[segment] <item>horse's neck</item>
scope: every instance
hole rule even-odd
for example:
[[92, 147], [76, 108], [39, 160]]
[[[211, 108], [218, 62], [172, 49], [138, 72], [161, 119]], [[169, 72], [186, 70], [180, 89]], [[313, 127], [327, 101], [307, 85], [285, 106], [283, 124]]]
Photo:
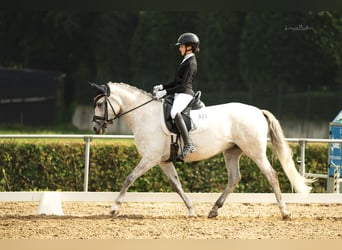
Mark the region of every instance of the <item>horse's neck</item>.
[[151, 97], [147, 95], [142, 92], [137, 91], [134, 89], [130, 89], [125, 87], [121, 89], [116, 93], [120, 93], [121, 110], [120, 114], [127, 113], [122, 116], [131, 130], [134, 134], [138, 125], [142, 122], [147, 120], [149, 116], [155, 112], [155, 108], [156, 103], [154, 102], [149, 103], [138, 108], [137, 107], [151, 100]]
[[121, 113], [127, 112], [132, 109], [133, 109], [142, 104], [150, 100], [152, 98], [151, 97], [133, 88], [125, 87], [121, 87], [120, 90], [116, 90], [114, 91], [119, 91], [115, 93], [119, 93], [119, 97], [121, 104]]

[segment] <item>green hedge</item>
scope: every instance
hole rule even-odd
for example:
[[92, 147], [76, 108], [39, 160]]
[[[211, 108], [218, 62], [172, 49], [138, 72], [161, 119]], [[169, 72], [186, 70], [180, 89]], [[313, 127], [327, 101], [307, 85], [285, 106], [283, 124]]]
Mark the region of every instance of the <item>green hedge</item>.
[[[84, 143], [37, 143], [25, 143], [5, 140], [0, 143], [0, 191], [58, 190], [65, 191], [83, 191], [84, 157], [85, 147]], [[90, 155], [89, 191], [119, 191], [126, 177], [138, 162], [140, 158], [134, 146], [92, 143]], [[199, 162], [183, 164], [178, 163], [176, 167], [185, 192], [222, 192], [227, 182], [227, 176], [223, 158], [221, 154], [208, 160]], [[234, 192], [272, 192], [271, 187], [254, 163], [248, 158], [243, 156], [240, 161], [242, 180], [239, 185], [235, 188]], [[172, 192], [171, 186], [159, 167], [155, 167], [137, 180], [128, 191], [155, 192]], [[308, 145], [306, 149], [306, 171], [316, 173], [327, 173], [327, 167], [328, 147], [325, 143], [315, 145]], [[291, 186], [280, 165], [274, 152], [269, 147], [267, 153], [272, 164], [279, 174], [280, 185], [283, 192], [291, 192]], [[326, 186], [326, 180], [320, 178], [314, 185], [313, 192], [325, 192]], [[300, 160], [300, 148], [295, 143], [292, 147], [295, 161]]]

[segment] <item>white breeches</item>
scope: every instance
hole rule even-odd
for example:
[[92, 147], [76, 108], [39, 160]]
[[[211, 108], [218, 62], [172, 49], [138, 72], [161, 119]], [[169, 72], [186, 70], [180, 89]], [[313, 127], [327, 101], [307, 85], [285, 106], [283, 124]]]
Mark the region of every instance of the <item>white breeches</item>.
[[174, 101], [170, 114], [173, 120], [175, 118], [176, 114], [182, 112], [187, 106], [191, 101], [193, 98], [193, 96], [188, 94], [182, 93], [176, 93], [175, 96]]

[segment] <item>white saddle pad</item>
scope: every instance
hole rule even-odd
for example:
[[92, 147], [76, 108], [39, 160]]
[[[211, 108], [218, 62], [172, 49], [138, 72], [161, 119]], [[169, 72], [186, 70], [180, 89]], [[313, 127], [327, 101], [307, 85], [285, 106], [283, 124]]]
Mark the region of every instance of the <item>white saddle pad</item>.
[[[190, 134], [198, 134], [206, 130], [208, 126], [209, 116], [209, 115], [208, 111], [206, 107], [203, 108], [198, 110], [192, 110], [190, 111], [191, 123], [191, 127]], [[161, 105], [162, 112], [161, 113], [161, 125], [162, 129], [165, 134], [170, 135], [174, 134], [169, 131], [165, 123], [164, 116], [163, 105]]]

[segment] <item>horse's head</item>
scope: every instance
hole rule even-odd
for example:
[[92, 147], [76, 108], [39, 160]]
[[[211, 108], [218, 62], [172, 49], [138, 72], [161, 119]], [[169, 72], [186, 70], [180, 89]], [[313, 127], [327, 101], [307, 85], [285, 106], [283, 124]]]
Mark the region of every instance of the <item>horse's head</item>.
[[121, 115], [114, 110], [119, 110], [119, 106], [110, 98], [111, 94], [110, 91], [110, 87], [107, 85], [99, 85], [95, 83], [90, 83], [90, 85], [98, 90], [98, 94], [94, 97], [94, 108], [93, 125], [93, 129], [95, 133], [100, 134], [104, 134], [108, 125], [108, 124], [112, 124], [114, 120], [120, 116]]

